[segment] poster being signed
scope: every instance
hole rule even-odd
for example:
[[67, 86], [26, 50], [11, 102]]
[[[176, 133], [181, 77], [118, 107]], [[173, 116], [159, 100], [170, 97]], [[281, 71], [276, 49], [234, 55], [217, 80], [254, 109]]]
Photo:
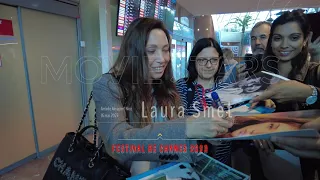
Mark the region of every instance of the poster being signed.
[[301, 126], [306, 123], [316, 119], [316, 118], [320, 117], [320, 110], [306, 110], [304, 111], [282, 112], [278, 113], [264, 114], [258, 114], [243, 116], [234, 116], [234, 124], [232, 128], [230, 128], [228, 133], [219, 136], [218, 138], [234, 140], [239, 140], [262, 139], [269, 139], [272, 135], [283, 136], [309, 137], [316, 137], [320, 135], [317, 131], [309, 129], [301, 129]]

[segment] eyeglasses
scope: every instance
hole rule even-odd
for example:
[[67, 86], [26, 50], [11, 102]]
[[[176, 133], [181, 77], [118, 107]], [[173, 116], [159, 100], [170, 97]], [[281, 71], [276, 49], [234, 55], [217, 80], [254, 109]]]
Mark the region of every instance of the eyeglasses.
[[222, 58], [220, 57], [216, 57], [214, 58], [207, 59], [205, 58], [200, 58], [196, 59], [197, 63], [202, 66], [206, 66], [209, 61], [212, 65], [216, 65], [218, 64], [220, 59]]

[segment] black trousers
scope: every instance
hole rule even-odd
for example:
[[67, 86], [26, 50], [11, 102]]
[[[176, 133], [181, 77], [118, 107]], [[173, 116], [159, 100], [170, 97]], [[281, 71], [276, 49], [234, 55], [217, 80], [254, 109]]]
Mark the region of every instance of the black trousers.
[[317, 180], [320, 180], [320, 159], [310, 159], [300, 158], [301, 172], [302, 170], [303, 179], [306, 180], [316, 180], [316, 172], [317, 174]]
[[260, 157], [258, 149], [253, 145], [252, 141], [248, 141], [234, 141], [233, 146], [233, 151], [234, 151], [240, 148], [243, 149], [244, 153], [249, 157], [250, 164], [250, 168], [251, 180], [267, 180], [267, 179], [264, 174]]
[[[241, 142], [235, 143], [237, 145], [236, 148], [243, 148], [246, 155], [250, 157], [250, 167], [251, 179], [254, 180], [268, 180], [265, 176], [263, 171], [259, 153], [258, 149], [253, 145], [251, 145], [253, 141], [245, 141]], [[310, 159], [300, 158], [301, 172], [302, 172], [303, 180], [320, 180], [320, 159]], [[279, 147], [275, 145], [275, 149], [279, 149], [283, 150]], [[316, 178], [316, 173], [318, 177]]]

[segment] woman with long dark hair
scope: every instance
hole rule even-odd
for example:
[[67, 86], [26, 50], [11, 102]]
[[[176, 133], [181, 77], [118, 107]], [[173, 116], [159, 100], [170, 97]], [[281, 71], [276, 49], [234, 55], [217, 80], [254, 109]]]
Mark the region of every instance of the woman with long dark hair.
[[[95, 102], [97, 119], [99, 131], [108, 153], [122, 164], [131, 169], [132, 175], [139, 174], [156, 167], [163, 162], [177, 161], [180, 162], [194, 162], [196, 154], [189, 152], [190, 144], [197, 144], [191, 138], [209, 138], [214, 137], [222, 133], [227, 132], [227, 128], [232, 126], [231, 118], [220, 118], [218, 115], [214, 117], [201, 112], [194, 116], [185, 117], [183, 107], [180, 107], [180, 99], [174, 83], [171, 64], [170, 47], [171, 42], [169, 33], [162, 22], [159, 20], [148, 18], [138, 18], [131, 23], [124, 35], [120, 50], [119, 55], [114, 65], [109, 72], [98, 78], [93, 87], [93, 97]], [[177, 145], [183, 145], [182, 153], [176, 152], [162, 152], [160, 146]], [[127, 152], [131, 146], [140, 146], [140, 152]], [[114, 151], [120, 145], [120, 153]]]
[[[318, 63], [308, 61], [308, 46], [311, 42], [310, 27], [307, 17], [303, 12], [303, 10], [294, 10], [291, 12], [286, 12], [275, 20], [272, 25], [271, 30], [263, 63], [263, 70], [275, 73], [290, 79], [292, 80], [284, 83], [278, 83], [270, 87], [268, 91], [257, 97], [251, 102], [256, 102], [270, 98], [276, 103], [276, 111], [281, 112], [305, 109], [316, 109], [320, 108], [320, 98], [317, 98], [320, 85], [320, 64]], [[270, 92], [275, 90], [275, 92]]]
[[[291, 12], [286, 12], [275, 20], [272, 25], [269, 40], [267, 46], [266, 52], [264, 56], [263, 67], [264, 70], [278, 74], [292, 80], [285, 83], [288, 85], [287, 92], [280, 92], [270, 97], [265, 98], [271, 98], [276, 102], [277, 106], [276, 111], [290, 111], [302, 109], [316, 109], [320, 107], [320, 99], [316, 100], [313, 102], [306, 102], [307, 98], [313, 94], [313, 91], [319, 91], [320, 83], [320, 67], [319, 63], [313, 63], [308, 61], [308, 51], [310, 27], [306, 14], [304, 14], [302, 10], [294, 10]], [[259, 97], [255, 100], [260, 100]]]
[[[279, 74], [292, 80], [273, 85], [261, 95], [255, 98], [252, 102], [257, 102], [271, 98], [276, 104], [276, 111], [289, 111], [309, 109], [320, 109], [320, 67], [319, 63], [312, 63], [307, 60], [308, 54], [308, 46], [311, 42], [310, 31], [310, 25], [307, 18], [307, 15], [303, 13], [303, 10], [294, 10], [291, 12], [286, 12], [275, 20], [272, 25], [271, 30], [263, 63], [263, 69], [275, 73]], [[280, 146], [302, 158], [307, 157], [308, 159], [301, 159], [301, 163], [304, 179], [314, 179], [315, 171], [318, 165], [318, 174], [320, 173], [319, 169], [320, 165], [318, 160], [310, 160], [311, 155], [305, 155], [309, 152], [319, 150], [315, 138], [301, 138], [296, 141], [307, 145], [301, 149], [292, 149], [294, 141], [288, 141]], [[315, 158], [319, 158], [319, 154], [313, 152], [312, 156]], [[261, 145], [263, 149], [266, 148]]]

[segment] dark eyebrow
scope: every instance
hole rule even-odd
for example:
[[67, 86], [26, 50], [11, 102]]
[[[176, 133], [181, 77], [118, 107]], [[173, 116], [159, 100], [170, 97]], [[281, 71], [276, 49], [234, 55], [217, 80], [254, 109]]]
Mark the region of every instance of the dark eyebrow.
[[169, 47], [169, 44], [166, 45], [162, 47], [165, 48]]
[[157, 48], [157, 45], [151, 44], [146, 46], [149, 48]]
[[[148, 45], [147, 48], [158, 48], [158, 46], [156, 45]], [[165, 45], [161, 48], [163, 49], [164, 48], [169, 48], [169, 44]]]
[[[158, 46], [154, 44], [149, 44], [151, 45], [147, 45], [147, 48], [158, 48]], [[165, 44], [167, 45], [163, 46], [163, 48], [168, 47], [169, 47], [169, 44]]]
[[293, 33], [290, 35], [303, 35], [300, 33]]
[[[293, 34], [289, 34], [292, 35], [303, 35], [300, 33], [291, 33]], [[278, 34], [274, 34], [274, 35], [281, 36], [283, 35]]]

